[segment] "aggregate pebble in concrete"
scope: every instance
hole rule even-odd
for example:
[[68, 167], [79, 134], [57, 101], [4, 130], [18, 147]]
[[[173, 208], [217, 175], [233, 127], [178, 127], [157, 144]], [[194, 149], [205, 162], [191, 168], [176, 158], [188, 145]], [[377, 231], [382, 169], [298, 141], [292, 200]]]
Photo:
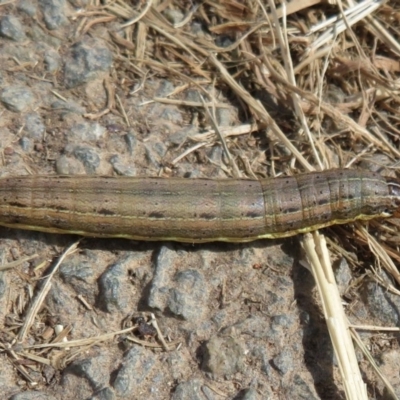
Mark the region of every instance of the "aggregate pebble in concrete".
[[35, 99], [33, 92], [28, 88], [24, 86], [18, 85], [11, 85], [3, 89], [0, 94], [0, 100], [8, 110], [18, 113], [25, 111], [33, 106]]
[[87, 400], [116, 400], [116, 396], [114, 391], [110, 388], [106, 387], [108, 388], [104, 388], [98, 391], [92, 396]]
[[52, 313], [60, 317], [60, 322], [66, 324], [67, 324], [67, 320], [64, 319], [68, 317], [74, 315], [77, 304], [75, 298], [76, 294], [66, 290], [64, 288], [59, 282], [55, 282], [52, 286], [48, 295], [46, 299], [46, 303]]
[[137, 176], [137, 171], [135, 167], [128, 165], [126, 165], [123, 163], [118, 155], [113, 155], [115, 156], [110, 157], [109, 163], [113, 166], [113, 169], [118, 175], [123, 176]]
[[100, 158], [97, 152], [94, 148], [87, 146], [76, 146], [73, 150], [73, 155], [80, 161], [81, 161], [88, 175], [90, 175], [95, 173], [100, 164]]
[[151, 285], [147, 303], [149, 307], [156, 309], [165, 310], [168, 301], [169, 291], [169, 285], [171, 281], [171, 277], [173, 270], [175, 261], [178, 259], [179, 255], [175, 252], [171, 246], [163, 245], [160, 249], [155, 262], [155, 270]]
[[272, 362], [279, 372], [283, 375], [287, 374], [289, 371], [293, 370], [294, 366], [293, 362], [294, 352], [290, 350], [292, 349], [286, 348], [284, 348], [280, 353], [280, 354], [273, 358]]
[[54, 100], [51, 104], [52, 111], [58, 115], [62, 118], [66, 117], [70, 114], [82, 114], [86, 112], [86, 109], [82, 106], [76, 102], [71, 100], [65, 101], [58, 100]]
[[107, 71], [110, 69], [113, 59], [112, 53], [110, 51], [102, 40], [85, 37], [82, 41], [74, 45], [65, 59], [65, 73], [64, 78], [66, 87], [71, 88], [78, 86], [98, 77], [101, 72]]
[[26, 37], [23, 27], [19, 19], [11, 15], [7, 15], [0, 18], [0, 35], [8, 39], [16, 41], [25, 41]]
[[18, 2], [17, 1], [17, 6], [18, 10], [19, 10], [31, 17], [34, 17], [37, 12], [37, 5], [35, 4], [30, 0], [22, 0]]
[[263, 393], [263, 397], [260, 397], [256, 389], [252, 388], [250, 388], [242, 391], [237, 397], [238, 400], [259, 400], [269, 398], [268, 394], [267, 393]]
[[204, 276], [196, 270], [185, 270], [177, 273], [174, 277], [174, 282], [176, 286], [170, 289], [168, 304], [168, 309], [177, 316], [180, 316], [186, 320], [193, 320], [201, 317], [201, 314], [208, 300], [208, 293]]
[[146, 158], [149, 163], [152, 167], [159, 168], [161, 167], [161, 161], [167, 150], [167, 147], [162, 143], [155, 142], [151, 143], [146, 143], [144, 147]]
[[77, 295], [81, 295], [85, 297], [90, 303], [94, 303], [93, 290], [93, 286], [95, 283], [95, 277], [93, 271], [93, 265], [96, 261], [93, 259], [90, 261], [82, 261], [73, 257], [61, 266], [59, 270], [60, 278], [74, 290]]
[[202, 391], [203, 382], [197, 379], [194, 379], [189, 381], [181, 383], [176, 387], [175, 391], [172, 396], [172, 400], [209, 400]]
[[168, 246], [163, 246], [156, 260], [155, 272], [150, 289], [148, 304], [150, 307], [162, 310], [168, 309], [173, 314], [188, 320], [201, 320], [202, 316], [206, 310], [208, 295], [207, 284], [202, 274], [196, 270], [187, 270], [175, 272], [176, 266], [179, 262], [179, 253], [174, 252]]
[[129, 305], [131, 296], [132, 288], [127, 282], [127, 269], [132, 258], [128, 257], [126, 259], [118, 261], [118, 262], [108, 267], [106, 271], [101, 276], [99, 279], [99, 289], [98, 304], [104, 311], [109, 312], [121, 311], [129, 312], [130, 310]]
[[22, 137], [19, 141], [21, 148], [24, 152], [29, 153], [33, 151], [34, 149], [34, 141], [26, 137]]
[[[400, 298], [399, 296], [389, 292], [386, 288], [373, 281], [366, 284], [363, 289], [363, 295], [369, 312], [373, 315], [376, 320], [378, 325], [387, 326], [398, 326], [400, 323]], [[389, 282], [389, 278], [383, 270], [381, 273], [383, 280]]]
[[7, 273], [6, 275], [3, 271], [1, 272], [0, 273], [0, 301], [6, 293], [7, 285]]
[[[379, 355], [378, 360], [378, 365], [381, 372], [390, 382], [395, 389], [395, 392], [398, 397], [400, 396], [400, 376], [399, 371], [393, 368], [393, 365], [397, 365], [400, 358], [400, 349], [391, 349], [387, 351], [384, 351]], [[389, 398], [391, 397], [385, 388], [386, 393], [384, 394]]]
[[133, 129], [130, 129], [126, 135], [124, 135], [124, 137], [129, 153], [130, 154], [132, 155], [137, 145], [137, 141], [136, 137], [137, 135]]
[[155, 364], [156, 359], [153, 353], [149, 350], [142, 347], [136, 347], [131, 348], [124, 356], [122, 361], [122, 365], [115, 374], [115, 379], [112, 385], [116, 392], [120, 396], [128, 396], [140, 390], [140, 386], [142, 383], [150, 373]]
[[61, 155], [61, 156], [57, 158], [55, 165], [55, 170], [56, 174], [63, 175], [75, 175], [80, 173], [81, 172], [79, 166], [75, 165], [77, 164], [71, 160], [71, 158], [65, 155]]
[[23, 133], [29, 138], [35, 140], [42, 140], [46, 128], [42, 118], [40, 114], [36, 112], [26, 114], [24, 121], [25, 119], [24, 129]]
[[72, 374], [82, 378], [86, 380], [94, 391], [97, 391], [103, 388], [109, 384], [110, 377], [108, 372], [109, 368], [109, 358], [107, 353], [104, 354], [96, 355], [89, 358], [86, 358], [75, 361], [70, 365], [67, 368], [64, 373], [64, 380], [68, 374]]
[[171, 144], [178, 146], [185, 142], [190, 136], [194, 135], [199, 133], [197, 127], [192, 125], [189, 125], [169, 135], [168, 139]]
[[343, 295], [348, 288], [349, 285], [352, 278], [352, 275], [351, 270], [347, 261], [344, 257], [334, 266], [334, 273], [335, 279], [339, 288], [340, 293]]
[[[232, 326], [236, 331], [241, 334], [250, 335], [256, 338], [262, 338], [272, 340], [273, 336], [271, 339], [270, 318], [261, 319], [254, 315], [248, 315], [241, 318]], [[230, 329], [229, 327], [225, 329]]]
[[48, 73], [53, 74], [57, 72], [60, 69], [62, 60], [61, 57], [56, 50], [50, 48], [45, 51], [43, 61], [44, 61], [44, 65]]
[[[299, 374], [295, 374], [294, 379], [286, 382], [285, 387], [288, 398], [293, 398], [301, 400], [317, 400], [320, 398], [315, 391], [315, 389], [308, 384]], [[331, 398], [337, 398], [336, 396]]]
[[245, 350], [243, 342], [232, 337], [221, 337], [215, 336], [208, 341], [205, 347], [205, 354], [203, 362], [203, 369], [208, 372], [209, 372], [215, 377], [229, 377], [234, 374], [243, 370], [245, 366]]
[[189, 355], [188, 349], [182, 349], [178, 350], [174, 350], [169, 353], [165, 359], [169, 369], [171, 373], [172, 378], [178, 382], [183, 381], [186, 375], [186, 368], [185, 361]]
[[170, 9], [166, 9], [163, 13], [163, 14], [172, 24], [176, 24], [180, 22], [184, 18], [184, 14], [179, 10]]
[[[14, 373], [13, 369], [10, 365], [5, 354], [0, 354], [0, 383], [1, 393], [6, 400], [12, 395], [20, 396], [25, 392], [21, 393], [21, 387], [20, 387], [13, 377]], [[3, 340], [7, 338], [5, 336]], [[1, 301], [0, 305], [2, 305]]]
[[89, 141], [96, 141], [101, 139], [105, 137], [106, 132], [106, 128], [102, 126], [95, 122], [81, 121], [83, 122], [78, 123], [71, 127], [70, 131], [68, 133], [68, 140], [73, 141], [81, 141], [85, 142]]
[[44, 19], [46, 26], [49, 30], [55, 30], [60, 28], [64, 25], [67, 24], [68, 20], [66, 14], [66, 10], [67, 4], [65, 0], [37, 0], [43, 14]]

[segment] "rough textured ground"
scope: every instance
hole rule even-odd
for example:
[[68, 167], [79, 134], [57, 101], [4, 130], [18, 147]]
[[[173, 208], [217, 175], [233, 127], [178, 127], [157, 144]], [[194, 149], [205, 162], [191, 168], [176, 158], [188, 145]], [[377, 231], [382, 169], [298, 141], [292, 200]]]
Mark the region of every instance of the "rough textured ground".
[[[298, 264], [302, 257], [297, 239], [262, 241], [246, 244], [220, 244], [188, 245], [176, 243], [138, 243], [134, 241], [86, 239], [81, 242], [78, 250], [64, 261], [23, 345], [14, 342], [25, 316], [25, 312], [37, 292], [47, 269], [76, 238], [0, 228], [0, 260], [4, 264], [35, 254], [40, 256], [0, 274], [0, 399], [199, 399], [343, 399], [342, 386], [310, 273]], [[114, 174], [155, 176], [185, 150], [183, 145], [189, 135], [200, 133], [193, 110], [151, 102], [154, 97], [164, 97], [178, 87], [178, 83], [150, 75], [145, 82], [120, 79], [119, 66], [109, 44], [108, 30], [100, 24], [87, 35], [73, 37], [77, 22], [67, 17], [79, 6], [72, 1], [12, 1], [0, 7], [0, 128], [1, 176], [23, 174]], [[363, 288], [365, 294], [348, 311], [354, 322], [399, 325], [399, 300], [371, 282]], [[224, 177], [222, 147], [218, 145], [189, 154], [172, 168], [169, 175], [191, 177]], [[363, 336], [376, 346], [374, 352], [387, 375], [399, 391], [399, 374], [395, 367], [399, 356], [396, 336], [380, 337], [368, 333]], [[56, 326], [70, 329], [66, 338], [70, 341], [110, 333], [134, 325], [134, 332], [88, 346], [35, 350], [29, 346], [51, 342], [56, 336]], [[90, 117], [105, 108], [107, 100], [104, 79], [113, 86], [131, 123], [129, 128], [119, 107], [99, 118]], [[262, 140], [245, 136], [235, 139], [233, 147], [246, 148], [247, 159], [263, 161]], [[218, 110], [217, 121], [223, 126], [235, 126], [240, 121], [233, 108]], [[385, 393], [365, 364], [365, 377], [377, 398], [385, 398]], [[164, 349], [148, 322], [152, 312], [169, 347]], [[338, 276], [345, 289], [352, 274], [346, 264], [342, 264]], [[43, 360], [35, 360], [20, 356], [22, 345]], [[194, 89], [181, 94], [185, 100], [197, 99]], [[23, 366], [27, 376], [22, 375], [16, 366]], [[130, 341], [131, 337], [143, 341], [144, 345]]]

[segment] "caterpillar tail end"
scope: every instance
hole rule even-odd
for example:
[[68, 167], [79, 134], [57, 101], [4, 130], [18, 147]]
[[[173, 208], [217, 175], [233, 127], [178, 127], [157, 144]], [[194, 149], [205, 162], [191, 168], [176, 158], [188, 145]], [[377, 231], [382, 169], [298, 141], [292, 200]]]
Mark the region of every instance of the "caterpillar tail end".
[[389, 191], [389, 195], [390, 195], [392, 200], [392, 204], [391, 209], [393, 210], [392, 212], [392, 216], [396, 218], [400, 218], [400, 179], [395, 178], [391, 178], [387, 177], [387, 183]]

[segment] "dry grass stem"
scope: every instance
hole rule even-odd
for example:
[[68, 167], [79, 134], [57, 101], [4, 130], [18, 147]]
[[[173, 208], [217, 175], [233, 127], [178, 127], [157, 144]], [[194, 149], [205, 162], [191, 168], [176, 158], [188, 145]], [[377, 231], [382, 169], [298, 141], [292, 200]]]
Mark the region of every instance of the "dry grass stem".
[[329, 254], [324, 237], [317, 232], [311, 234], [306, 234], [302, 242], [302, 245], [305, 251], [310, 268], [315, 279], [322, 304], [327, 325], [341, 374], [347, 399], [355, 400], [368, 399], [367, 391], [360, 372], [351, 337], [346, 316], [342, 306], [340, 296], [332, 270]]
[[36, 316], [46, 297], [51, 287], [53, 278], [58, 269], [66, 257], [67, 257], [76, 251], [79, 241], [77, 241], [68, 248], [65, 251], [61, 256], [46, 279], [40, 291], [30, 305], [28, 310], [25, 316], [24, 322], [18, 334], [17, 338], [18, 342], [23, 343], [27, 336]]
[[6, 270], [15, 268], [21, 265], [26, 262], [29, 262], [39, 257], [39, 254], [33, 254], [33, 255], [25, 257], [23, 257], [20, 259], [16, 261], [12, 262], [2, 265], [0, 265], [0, 271], [4, 271]]

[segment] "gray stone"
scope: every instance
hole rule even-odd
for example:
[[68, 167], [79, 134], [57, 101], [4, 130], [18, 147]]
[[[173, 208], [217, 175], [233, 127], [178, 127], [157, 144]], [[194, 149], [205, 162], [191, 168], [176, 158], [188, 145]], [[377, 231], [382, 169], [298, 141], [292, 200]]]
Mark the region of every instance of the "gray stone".
[[209, 340], [205, 347], [205, 354], [202, 366], [204, 370], [213, 374], [213, 376], [218, 377], [228, 376], [244, 370], [245, 364], [245, 358], [244, 354], [245, 352], [242, 343], [232, 337], [221, 337], [215, 336]]
[[35, 101], [35, 97], [30, 89], [24, 86], [16, 85], [6, 87], [1, 93], [0, 96], [0, 100], [8, 110], [15, 112], [20, 112], [24, 111], [29, 108], [33, 105]]
[[286, 348], [282, 350], [280, 354], [273, 358], [273, 364], [279, 372], [283, 375], [287, 374], [289, 371], [293, 370], [294, 366], [293, 360], [295, 359], [295, 353], [294, 355], [290, 348]]
[[[367, 308], [369, 311], [379, 324], [386, 326], [398, 326], [400, 323], [400, 296], [393, 294], [376, 282], [369, 282], [362, 288], [362, 295], [365, 300]], [[381, 275], [384, 280], [389, 283], [390, 279], [386, 272], [382, 271]]]
[[85, 108], [78, 104], [72, 101], [67, 102], [59, 100], [55, 100], [51, 105], [51, 108], [55, 111], [61, 116], [63, 116], [71, 114], [82, 114], [86, 112]]
[[[63, 286], [59, 283], [55, 281], [52, 285], [49, 293], [46, 298], [46, 302], [47, 306], [52, 314], [60, 316], [60, 322], [64, 323], [66, 317], [67, 319], [71, 315], [76, 315], [76, 308], [77, 304], [75, 296], [71, 296], [71, 292], [64, 290]], [[69, 322], [68, 319], [66, 322]]]
[[174, 314], [187, 320], [199, 320], [206, 313], [209, 291], [205, 278], [198, 270], [191, 270], [179, 271], [175, 273], [176, 267], [185, 256], [190, 257], [198, 257], [200, 256], [184, 252], [178, 253], [171, 248], [169, 244], [161, 248], [155, 263], [155, 271], [150, 288], [148, 300], [148, 305], [152, 308], [158, 309], [163, 311], [167, 309]]
[[186, 367], [185, 356], [181, 353], [186, 351], [186, 349], [179, 349], [181, 350], [177, 350], [169, 352], [166, 361], [169, 367], [170, 372], [174, 380], [177, 381], [181, 380], [185, 375], [187, 366]]
[[[237, 400], [261, 400], [261, 398], [258, 394], [256, 389], [254, 388], [249, 388], [244, 390], [243, 390], [237, 398]], [[268, 399], [269, 397], [264, 391], [263, 394], [263, 399]]]
[[238, 119], [236, 113], [233, 109], [229, 108], [218, 108], [216, 112], [217, 122], [219, 126], [223, 126], [224, 127], [228, 126], [232, 126], [236, 124]]
[[128, 351], [124, 356], [122, 363], [122, 365], [117, 372], [113, 386], [118, 396], [129, 396], [139, 391], [139, 386], [143, 383], [150, 373], [156, 361], [154, 354], [149, 350], [143, 347], [135, 346]]
[[72, 374], [78, 377], [83, 378], [88, 382], [92, 389], [96, 391], [101, 389], [108, 385], [109, 381], [109, 355], [105, 354], [101, 354], [99, 355], [84, 359], [75, 361], [70, 365], [67, 368], [64, 372], [65, 375]]
[[202, 390], [203, 382], [197, 379], [193, 379], [179, 384], [176, 388], [172, 396], [172, 400], [209, 400], [203, 395]]
[[287, 330], [294, 325], [296, 321], [295, 320], [294, 316], [290, 314], [283, 314], [281, 315], [276, 315], [271, 317], [271, 329], [277, 331], [282, 332], [282, 330]]
[[293, 380], [286, 381], [286, 385], [284, 387], [286, 393], [291, 399], [306, 400], [318, 400], [321, 398], [317, 394], [314, 388], [307, 383], [299, 374], [296, 374]]
[[147, 160], [157, 168], [161, 166], [161, 162], [167, 151], [167, 147], [162, 143], [146, 143], [144, 147], [145, 153]]
[[[11, 368], [9, 363], [4, 355], [2, 355], [0, 365], [0, 386], [1, 390], [0, 397], [8, 400], [12, 395], [16, 396], [20, 396], [19, 399], [21, 400], [23, 399], [22, 395], [27, 392], [25, 391], [21, 392], [22, 389], [16, 379], [15, 370]], [[5, 298], [0, 304], [0, 315], [3, 324], [5, 312], [9, 309], [9, 298]], [[2, 342], [5, 343], [6, 342], [11, 343], [12, 340], [15, 339], [15, 335], [8, 334], [2, 329]]]
[[172, 144], [177, 146], [181, 145], [186, 142], [190, 136], [192, 136], [199, 133], [197, 127], [193, 125], [189, 125], [175, 132], [168, 136], [168, 141]]
[[251, 349], [251, 355], [256, 361], [260, 361], [261, 363], [261, 370], [265, 375], [270, 376], [273, 372], [273, 370], [270, 363], [270, 356], [266, 348], [266, 346], [256, 346]]
[[1, 271], [0, 274], [0, 299], [2, 299], [6, 292], [7, 288], [7, 276], [4, 271]]
[[191, 102], [196, 102], [201, 103], [201, 98], [200, 93], [198, 89], [187, 89], [189, 90], [185, 91], [185, 100]]
[[52, 35], [49, 35], [47, 30], [43, 29], [42, 28], [42, 27], [36, 24], [35, 24], [30, 27], [30, 37], [32, 41], [45, 43], [46, 44], [54, 48], [60, 47], [62, 43], [63, 43], [61, 39]]
[[165, 144], [160, 142], [154, 142], [152, 146], [152, 148], [160, 157], [164, 157], [168, 149], [167, 148]]
[[208, 150], [207, 153], [211, 161], [215, 163], [216, 165], [220, 165], [222, 164], [223, 150], [222, 146], [215, 146]]
[[27, 14], [28, 16], [33, 17], [35, 16], [37, 12], [37, 8], [36, 4], [33, 4], [31, 0], [20, 0], [20, 1], [16, 3], [17, 9]]
[[27, 137], [22, 137], [19, 141], [19, 143], [21, 147], [24, 152], [29, 153], [33, 151], [34, 149], [34, 141]]
[[339, 288], [340, 294], [343, 295], [347, 289], [352, 278], [352, 275], [351, 270], [347, 261], [344, 257], [342, 257], [338, 264], [334, 265], [334, 273], [335, 279]]
[[22, 41], [26, 40], [26, 36], [22, 25], [18, 18], [11, 15], [7, 15], [0, 18], [0, 36], [11, 40], [18, 41]]
[[21, 393], [17, 394], [14, 395], [9, 398], [9, 400], [57, 400], [54, 396], [44, 393], [46, 392], [39, 391], [35, 391], [31, 390], [33, 391], [25, 391]]
[[[393, 387], [398, 398], [400, 394], [400, 376], [398, 366], [398, 361], [400, 358], [400, 350], [397, 348], [393, 348], [389, 349], [385, 348], [380, 354], [374, 355], [377, 360], [380, 372], [390, 383]], [[377, 396], [386, 399], [392, 399], [393, 397], [388, 393], [388, 389], [385, 387], [383, 390], [383, 395], [379, 396], [379, 392], [377, 390]]]
[[129, 154], [132, 155], [137, 145], [137, 141], [135, 133], [133, 130], [134, 129], [130, 129], [128, 133], [124, 136], [125, 141], [128, 148]]
[[218, 329], [219, 330], [226, 324], [227, 320], [229, 317], [229, 313], [224, 309], [220, 310], [219, 310], [212, 316], [212, 320]]
[[220, 47], [225, 48], [229, 47], [234, 44], [234, 43], [233, 39], [225, 35], [221, 35], [217, 37], [215, 41], [215, 44]]
[[202, 315], [207, 309], [207, 303], [209, 294], [204, 276], [196, 270], [186, 270], [176, 274], [174, 279], [176, 288], [171, 288], [169, 293], [168, 306], [169, 310], [175, 315], [180, 316], [186, 320], [196, 320], [202, 317]]
[[165, 123], [166, 122], [171, 122], [175, 124], [179, 125], [183, 124], [183, 117], [181, 111], [177, 108], [179, 107], [170, 106], [165, 108], [164, 109], [159, 116], [160, 120], [161, 120]]
[[30, 138], [36, 140], [42, 140], [46, 129], [41, 116], [37, 113], [31, 113], [27, 114], [24, 119], [25, 119], [24, 133]]
[[168, 95], [173, 92], [175, 88], [172, 82], [164, 79], [165, 80], [161, 80], [158, 86], [156, 93], [156, 97], [164, 97]]
[[75, 124], [70, 130], [68, 134], [68, 139], [75, 141], [96, 141], [104, 137], [106, 133], [106, 128], [96, 122], [94, 123], [83, 121], [83, 122]]
[[75, 87], [92, 80], [98, 77], [100, 72], [104, 72], [109, 70], [112, 64], [113, 59], [112, 54], [103, 41], [86, 38], [85, 39], [73, 46], [69, 54], [65, 58], [65, 85], [69, 88]]
[[116, 396], [114, 392], [111, 388], [107, 387], [98, 391], [92, 396], [87, 400], [116, 400]]
[[47, 28], [50, 30], [54, 30], [60, 28], [64, 25], [68, 23], [68, 20], [66, 14], [66, 4], [65, 0], [38, 0], [38, 3], [43, 13], [44, 20]]
[[71, 174], [71, 169], [70, 161], [67, 156], [63, 155], [61, 155], [56, 161], [56, 173], [62, 175], [67, 175]]
[[112, 265], [103, 273], [99, 279], [99, 289], [98, 302], [102, 309], [107, 312], [121, 311], [123, 310], [128, 311], [127, 309], [129, 302], [129, 287], [126, 287], [127, 273], [127, 263], [129, 263], [129, 257]]
[[169, 288], [171, 280], [170, 276], [173, 270], [173, 266], [178, 257], [178, 255], [171, 245], [163, 245], [160, 250], [156, 258], [155, 265], [155, 270], [151, 285], [147, 302], [148, 306], [154, 309], [158, 309], [163, 311], [166, 306], [169, 294]]
[[83, 263], [76, 261], [73, 256], [72, 260], [68, 260], [62, 264], [59, 271], [61, 279], [66, 283], [70, 285], [74, 289], [76, 293], [83, 295], [86, 297], [92, 296], [94, 275], [93, 274], [93, 262]]
[[266, 318], [260, 318], [254, 315], [250, 315], [243, 320], [241, 320], [234, 324], [234, 328], [238, 334], [249, 335], [254, 338], [264, 339], [268, 339], [271, 333], [271, 327], [269, 318], [265, 317]]
[[[40, 51], [40, 45], [34, 45], [28, 46], [14, 42], [10, 41], [4, 41], [3, 39], [0, 55], [0, 60], [4, 61], [5, 59], [14, 57], [21, 63], [37, 63], [40, 59], [40, 55], [38, 54]], [[30, 87], [32, 87], [32, 83], [26, 74], [21, 71], [14, 71], [13, 74], [14, 82], [21, 86], [28, 81]], [[0, 70], [3, 74], [6, 70], [4, 67], [3, 70], [1, 68]], [[40, 85], [40, 83], [36, 83], [35, 88]], [[2, 81], [5, 85], [6, 80]], [[6, 86], [3, 84], [2, 88]], [[9, 78], [7, 81], [10, 82]], [[5, 75], [2, 77], [5, 78]]]
[[184, 16], [184, 14], [178, 9], [172, 9], [168, 8], [164, 10], [163, 14], [168, 20], [170, 22], [173, 24], [176, 24], [183, 20]]
[[96, 171], [100, 164], [100, 158], [96, 151], [92, 148], [88, 146], [76, 146], [73, 153], [76, 158], [81, 161], [85, 169], [88, 174], [94, 174]]
[[205, 399], [210, 400], [218, 400], [216, 399], [220, 396], [216, 396], [216, 395], [215, 391], [210, 388], [209, 386], [205, 385], [203, 385], [201, 389], [204, 395]]
[[49, 49], [45, 52], [44, 57], [44, 64], [48, 73], [54, 74], [55, 73], [60, 69], [62, 60], [58, 52], [53, 49]]
[[118, 175], [125, 176], [135, 176], [137, 175], [137, 171], [135, 167], [131, 165], [126, 165], [122, 162], [121, 161], [119, 155], [115, 155], [111, 157], [109, 161], [111, 165], [112, 165], [114, 170]]

